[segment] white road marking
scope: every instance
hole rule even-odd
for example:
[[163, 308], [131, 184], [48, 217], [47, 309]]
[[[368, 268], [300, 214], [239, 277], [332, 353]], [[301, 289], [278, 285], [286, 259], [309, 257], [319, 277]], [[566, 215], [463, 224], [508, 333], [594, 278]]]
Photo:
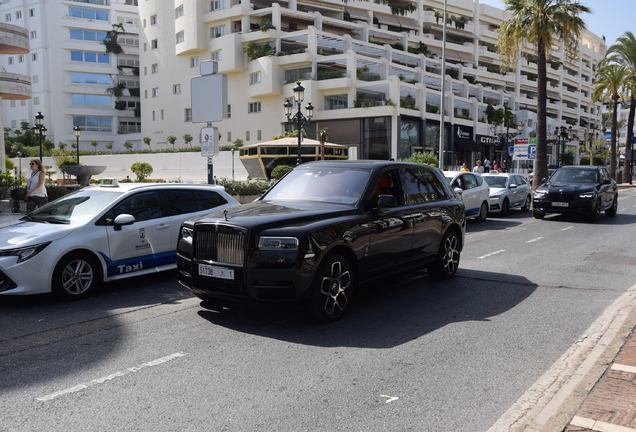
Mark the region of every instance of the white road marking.
[[618, 364], [614, 363], [611, 368], [611, 369], [621, 371], [623, 372], [636, 373], [636, 367], [625, 365]]
[[543, 237], [537, 237], [539, 238], [535, 238], [528, 241], [526, 241], [526, 243], [530, 243], [543, 239]]
[[628, 210], [625, 208], [621, 209], [618, 211], [622, 212]]
[[132, 367], [125, 370], [116, 372], [112, 374], [83, 383], [77, 385], [63, 390], [58, 391], [36, 399], [40, 401], [48, 401], [60, 396], [70, 393], [79, 391], [111, 380], [115, 378], [127, 375], [131, 373], [137, 372], [145, 368], [159, 365], [186, 355], [183, 353], [176, 353], [144, 363], [139, 366]]
[[565, 231], [573, 228], [573, 226], [568, 226], [568, 227], [561, 229], [561, 231]]
[[504, 250], [499, 250], [494, 252], [478, 257], [476, 258], [478, 259], [482, 259], [501, 253], [506, 251]]
[[381, 397], [388, 398], [385, 403], [388, 403], [399, 399], [398, 397], [394, 397], [386, 395], [380, 395]]

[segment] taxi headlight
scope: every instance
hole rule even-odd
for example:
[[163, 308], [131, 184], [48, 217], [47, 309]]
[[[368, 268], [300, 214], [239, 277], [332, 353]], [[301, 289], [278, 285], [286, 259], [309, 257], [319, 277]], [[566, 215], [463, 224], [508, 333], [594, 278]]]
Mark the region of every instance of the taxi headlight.
[[261, 236], [258, 241], [258, 249], [266, 251], [294, 251], [298, 249], [299, 242], [297, 238], [293, 237], [283, 237], [265, 236]]
[[25, 261], [35, 256], [52, 242], [46, 242], [40, 244], [31, 246], [11, 249], [0, 250], [0, 256], [18, 256], [17, 264], [18, 263]]
[[499, 200], [501, 196], [499, 195], [494, 195], [490, 197], [490, 199], [495, 200]]

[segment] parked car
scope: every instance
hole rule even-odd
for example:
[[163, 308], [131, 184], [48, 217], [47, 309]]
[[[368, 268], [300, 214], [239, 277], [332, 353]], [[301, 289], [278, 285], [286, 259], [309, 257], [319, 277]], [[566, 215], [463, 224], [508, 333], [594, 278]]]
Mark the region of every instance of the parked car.
[[315, 317], [323, 321], [337, 320], [348, 310], [357, 289], [374, 280], [413, 269], [426, 268], [433, 277], [444, 279], [453, 277], [457, 271], [465, 234], [465, 209], [438, 169], [420, 164], [388, 161], [326, 161], [307, 163], [296, 167], [256, 201], [186, 221], [182, 224], [177, 251], [177, 265], [180, 282], [200, 298], [240, 301], [307, 304]]
[[114, 181], [107, 185], [88, 187], [59, 198], [23, 217], [17, 223], [0, 228], [0, 295], [38, 294], [51, 292], [64, 299], [77, 299], [85, 297], [96, 290], [102, 281], [110, 281], [175, 268], [177, 239], [181, 223], [189, 217], [205, 215], [215, 208], [228, 208], [240, 204], [220, 187], [194, 184], [156, 184], [118, 183]]
[[[556, 170], [557, 169], [549, 168], [548, 171], [548, 179], [553, 175]], [[529, 183], [532, 183], [533, 179], [533, 172], [532, 172], [527, 175], [527, 179]]]
[[490, 209], [490, 192], [489, 187], [480, 174], [470, 172], [454, 171], [442, 171], [445, 177], [464, 203], [466, 207], [466, 217], [471, 218], [475, 218], [480, 221], [485, 221]]
[[500, 213], [501, 216], [506, 216], [510, 209], [518, 208], [525, 213], [530, 209], [532, 202], [532, 189], [530, 185], [521, 175], [509, 173], [499, 173], [492, 171], [488, 174], [481, 175], [490, 188], [490, 213]]
[[617, 214], [618, 187], [605, 167], [587, 166], [565, 166], [560, 168], [551, 176], [549, 180], [535, 190], [533, 198], [533, 213], [535, 218], [543, 219], [546, 213], [579, 213], [589, 216], [593, 221], [597, 221], [603, 211], [609, 216], [613, 216]]

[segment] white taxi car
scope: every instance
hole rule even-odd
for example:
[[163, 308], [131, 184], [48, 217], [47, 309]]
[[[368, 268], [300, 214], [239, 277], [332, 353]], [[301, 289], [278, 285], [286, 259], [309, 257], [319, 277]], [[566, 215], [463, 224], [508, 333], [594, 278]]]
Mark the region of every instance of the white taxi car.
[[522, 175], [510, 173], [499, 173], [496, 171], [491, 171], [487, 174], [483, 174], [482, 177], [488, 184], [490, 188], [490, 213], [500, 213], [501, 216], [507, 216], [509, 209], [518, 208], [525, 212], [530, 209], [532, 201], [532, 188]]
[[465, 213], [467, 218], [475, 218], [480, 221], [485, 221], [489, 211], [489, 199], [490, 193], [488, 184], [484, 182], [480, 174], [470, 172], [458, 171], [443, 171], [443, 174], [454, 189], [459, 189], [459, 195], [464, 204], [466, 209]]
[[88, 187], [62, 197], [21, 218], [20, 222], [0, 228], [0, 295], [38, 294], [51, 292], [64, 299], [80, 299], [95, 291], [102, 282], [176, 268], [176, 248], [180, 225], [184, 220], [208, 214], [212, 210], [240, 205], [222, 187], [199, 184], [158, 184], [126, 183], [118, 184], [116, 180], [107, 185]]

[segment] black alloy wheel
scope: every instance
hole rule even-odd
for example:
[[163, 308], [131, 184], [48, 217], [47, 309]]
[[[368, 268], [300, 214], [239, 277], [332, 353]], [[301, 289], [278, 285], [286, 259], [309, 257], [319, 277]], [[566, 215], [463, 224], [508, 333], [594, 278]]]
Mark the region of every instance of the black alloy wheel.
[[338, 320], [348, 309], [351, 302], [356, 281], [356, 276], [352, 267], [347, 258], [339, 254], [335, 254], [326, 257], [319, 267], [312, 288], [310, 305], [313, 315], [317, 320], [325, 322], [332, 322]]
[[436, 260], [428, 266], [428, 271], [431, 276], [437, 279], [450, 279], [456, 274], [460, 259], [460, 240], [457, 233], [451, 229], [446, 232], [441, 242]]
[[617, 206], [618, 196], [619, 195], [615, 194], [613, 200], [612, 206], [606, 210], [605, 211], [606, 216], [615, 216], [617, 213]]
[[102, 279], [102, 270], [98, 260], [87, 253], [73, 252], [63, 257], [58, 263], [53, 273], [52, 286], [53, 293], [60, 298], [66, 300], [75, 300], [84, 298], [90, 295], [101, 285]]
[[592, 222], [596, 222], [600, 220], [602, 211], [601, 208], [601, 201], [599, 198], [594, 204], [592, 213], [589, 215], [590, 219]]

